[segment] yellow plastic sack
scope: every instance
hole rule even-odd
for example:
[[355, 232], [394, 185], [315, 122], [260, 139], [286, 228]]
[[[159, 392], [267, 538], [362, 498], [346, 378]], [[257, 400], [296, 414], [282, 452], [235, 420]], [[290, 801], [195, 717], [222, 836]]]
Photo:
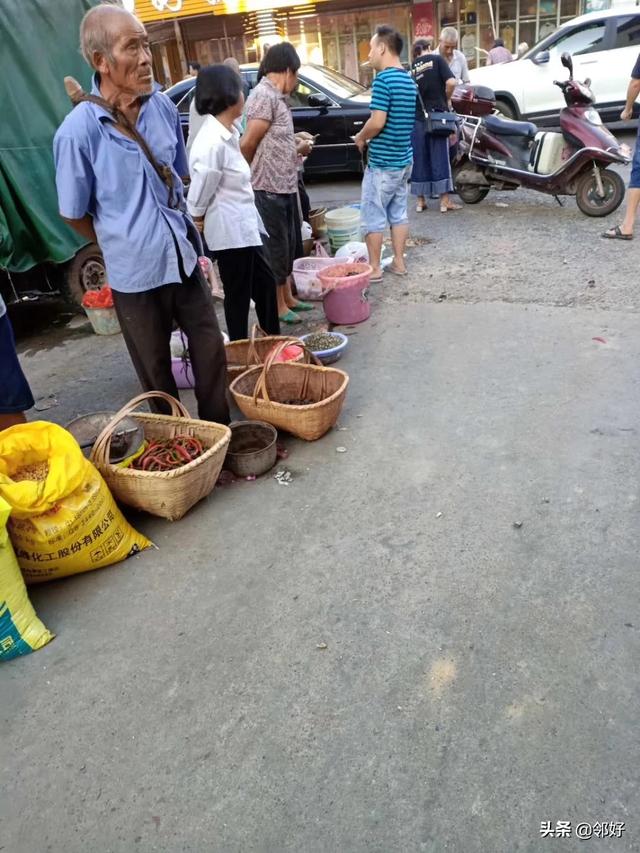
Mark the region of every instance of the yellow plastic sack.
[[6, 527], [6, 523], [10, 512], [10, 506], [0, 497], [0, 661], [8, 660], [40, 648], [53, 639], [54, 635], [48, 631], [38, 618], [29, 600], [24, 580], [21, 574]]
[[[61, 427], [46, 421], [15, 426], [0, 432], [0, 494], [12, 508], [8, 528], [26, 583], [41, 582], [108, 566], [151, 546], [151, 542], [132, 528], [119, 510], [106, 484], [97, 470], [84, 456], [73, 436]], [[25, 467], [44, 462], [50, 466], [45, 480], [13, 481], [12, 476]]]

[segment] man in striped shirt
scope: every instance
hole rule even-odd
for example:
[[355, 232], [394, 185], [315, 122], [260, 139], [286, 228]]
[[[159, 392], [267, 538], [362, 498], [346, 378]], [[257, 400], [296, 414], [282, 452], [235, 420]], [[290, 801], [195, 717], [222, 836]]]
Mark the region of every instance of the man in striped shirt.
[[372, 282], [382, 280], [380, 260], [384, 232], [388, 223], [391, 227], [394, 262], [386, 269], [397, 275], [406, 275], [404, 251], [408, 234], [407, 200], [412, 161], [411, 134], [415, 118], [417, 85], [402, 66], [400, 56], [404, 42], [399, 33], [389, 26], [378, 26], [370, 44], [369, 62], [377, 73], [372, 86], [371, 116], [354, 140], [361, 152], [368, 144], [368, 162], [362, 184], [361, 217], [372, 270]]

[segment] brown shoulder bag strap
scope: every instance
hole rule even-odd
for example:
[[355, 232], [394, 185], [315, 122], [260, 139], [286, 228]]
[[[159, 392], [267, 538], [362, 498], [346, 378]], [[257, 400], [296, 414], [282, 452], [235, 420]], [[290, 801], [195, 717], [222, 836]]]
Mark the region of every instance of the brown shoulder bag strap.
[[133, 139], [140, 147], [148, 160], [168, 190], [168, 206], [173, 209], [178, 208], [178, 199], [174, 192], [174, 183], [172, 170], [170, 166], [158, 163], [156, 159], [143, 136], [118, 107], [99, 96], [86, 93], [75, 79], [71, 77], [64, 77], [64, 83], [66, 91], [74, 107], [81, 102], [86, 101], [93, 103], [104, 109], [112, 116], [115, 126], [127, 136]]

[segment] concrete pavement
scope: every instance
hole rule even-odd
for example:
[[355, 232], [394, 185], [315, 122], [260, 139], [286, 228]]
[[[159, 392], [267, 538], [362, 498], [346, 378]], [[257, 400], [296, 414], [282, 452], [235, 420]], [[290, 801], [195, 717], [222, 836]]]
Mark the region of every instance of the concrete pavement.
[[[1, 667], [3, 772], [1, 847], [12, 853], [76, 853], [290, 851], [506, 853], [549, 850], [638, 851], [638, 666], [640, 652], [637, 577], [640, 452], [637, 373], [640, 339], [634, 246], [599, 243], [593, 236], [604, 226], [542, 200], [510, 195], [507, 208], [476, 206], [454, 218], [429, 211], [417, 221], [418, 235], [435, 241], [410, 251], [411, 279], [386, 281], [374, 290], [372, 319], [354, 330], [343, 366], [352, 378], [339, 430], [312, 444], [288, 440], [292, 486], [282, 487], [271, 477], [220, 489], [177, 524], [136, 516], [132, 521], [159, 546], [126, 563], [31, 590], [39, 615], [59, 637], [44, 650]], [[59, 405], [42, 414], [63, 422], [84, 409], [116, 406], [137, 391], [120, 339], [98, 339], [78, 331], [25, 342], [22, 361], [39, 397], [54, 389]], [[540, 822], [625, 821], [622, 839], [540, 839]], [[600, 299], [560, 306], [557, 299], [596, 289]], [[489, 256], [493, 267], [475, 272], [475, 260]], [[507, 244], [496, 235], [495, 221], [504, 222]], [[493, 298], [509, 285], [513, 300]], [[596, 247], [596, 262], [579, 248]]]

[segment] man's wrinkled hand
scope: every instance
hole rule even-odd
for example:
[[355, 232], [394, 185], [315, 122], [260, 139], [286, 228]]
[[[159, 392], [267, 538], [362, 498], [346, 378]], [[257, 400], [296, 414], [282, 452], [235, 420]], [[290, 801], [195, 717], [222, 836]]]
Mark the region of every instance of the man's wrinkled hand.
[[364, 152], [366, 146], [366, 142], [360, 134], [356, 134], [353, 138], [353, 140], [360, 153]]
[[633, 109], [629, 109], [625, 107], [620, 116], [621, 121], [628, 121], [632, 119], [633, 117]]

